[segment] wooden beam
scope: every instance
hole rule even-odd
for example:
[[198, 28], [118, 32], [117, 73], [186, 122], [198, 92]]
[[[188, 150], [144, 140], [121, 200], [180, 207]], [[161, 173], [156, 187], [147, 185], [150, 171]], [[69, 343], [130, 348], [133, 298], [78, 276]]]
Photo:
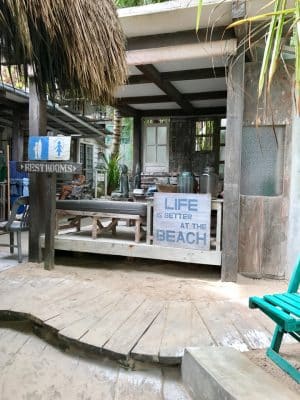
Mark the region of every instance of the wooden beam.
[[76, 122], [81, 126], [91, 131], [91, 134], [102, 136], [104, 136], [104, 133], [100, 130], [92, 125], [79, 118], [73, 113], [58, 105], [48, 101], [48, 105], [52, 107], [54, 107], [54, 109], [59, 111], [59, 112], [67, 117], [72, 120], [72, 123], [76, 123]]
[[202, 100], [221, 99], [226, 99], [227, 97], [227, 91], [216, 91], [212, 92], [205, 92], [193, 93], [185, 94], [182, 96], [190, 101]]
[[11, 113], [7, 113], [3, 111], [1, 112], [0, 113], [0, 117], [6, 119], [10, 121], [13, 121], [13, 114]]
[[222, 256], [222, 269], [221, 276], [224, 281], [237, 281], [238, 263], [239, 229], [240, 207], [240, 187], [241, 165], [242, 132], [243, 124], [244, 98], [244, 80], [245, 58], [244, 47], [241, 46], [235, 59], [231, 61], [230, 66], [228, 83], [227, 118], [225, 156], [224, 189], [223, 237], [222, 241], [223, 245]]
[[22, 111], [25, 109], [29, 110], [28, 109], [28, 103], [18, 103], [0, 95], [0, 102], [1, 108], [14, 109]]
[[117, 107], [121, 115], [121, 116], [126, 117], [138, 117], [139, 115], [139, 110], [134, 109], [134, 108], [129, 106], [125, 104], [121, 104], [115, 103], [117, 104], [112, 104], [113, 107]]
[[232, 3], [232, 16], [233, 20], [243, 19], [245, 17], [246, 13], [246, 0], [233, 0]]
[[[222, 244], [223, 242], [221, 279], [225, 281], [237, 281], [238, 265], [239, 231], [240, 215], [240, 189], [241, 167], [242, 137], [243, 122], [244, 102], [244, 85], [245, 63], [245, 43], [243, 43], [245, 31], [245, 26], [237, 28], [235, 32], [239, 40], [238, 52], [236, 58], [230, 61], [227, 87], [228, 91], [227, 110], [226, 144], [225, 149], [224, 193], [223, 233]], [[233, 0], [232, 5], [232, 17], [235, 21], [244, 17], [246, 13], [246, 0]]]
[[154, 35], [134, 37], [127, 39], [126, 50], [135, 50], [178, 45], [184, 45], [201, 42], [210, 41], [224, 40], [234, 38], [234, 33], [232, 29], [226, 29], [226, 25], [222, 27], [214, 27], [214, 29], [206, 29], [208, 28], [200, 29], [197, 33], [195, 29], [186, 31], [167, 33]]
[[141, 65], [137, 67], [144, 75], [154, 83], [174, 101], [179, 105], [187, 112], [193, 112], [194, 108], [188, 101], [184, 99], [181, 93], [169, 82], [162, 79], [160, 73], [153, 65], [149, 64], [150, 65]]
[[1, 117], [0, 116], [0, 121], [3, 127], [3, 125], [4, 125], [8, 127], [12, 127], [13, 123], [14, 122], [10, 119], [8, 119]]
[[165, 72], [163, 73], [162, 74], [163, 79], [171, 81], [191, 80], [202, 79], [212, 79], [226, 76], [226, 68], [224, 67], [216, 67], [214, 68], [208, 68], [188, 70], [178, 71]]
[[[117, 98], [117, 105], [136, 104], [159, 103], [172, 101], [171, 97], [166, 95], [159, 95], [155, 96], [143, 96], [127, 97]], [[217, 99], [226, 99], [227, 95], [227, 91], [216, 91], [214, 92], [202, 92], [196, 93], [182, 94], [183, 98], [188, 101], [202, 100]]]
[[[237, 38], [239, 43], [245, 47], [245, 58], [247, 62], [251, 62], [255, 60], [254, 59], [252, 51], [251, 46], [249, 46], [249, 39], [248, 32], [249, 24], [244, 23], [234, 28], [234, 33], [236, 38]], [[232, 21], [234, 22], [240, 19], [245, 18], [246, 14], [246, 0], [232, 0]], [[263, 32], [259, 31], [259, 33], [257, 34], [253, 32], [251, 36], [251, 43], [255, 43], [256, 39], [255, 35], [259, 35], [259, 39], [263, 36]]]
[[[45, 213], [48, 209], [47, 194], [48, 185], [44, 175], [42, 174], [31, 173], [30, 176], [29, 194], [30, 210], [31, 215], [29, 225], [29, 261], [34, 262], [42, 262], [42, 254], [40, 244], [40, 235], [45, 232]], [[46, 135], [47, 116], [46, 107], [46, 97], [39, 95], [33, 78], [29, 78], [29, 83], [30, 92], [29, 101], [29, 132], [30, 136], [37, 136]]]
[[46, 270], [50, 270], [54, 269], [55, 250], [54, 243], [55, 230], [56, 216], [56, 175], [57, 174], [53, 173], [47, 176], [49, 182], [47, 196], [49, 204], [48, 213], [46, 220], [45, 235], [45, 252], [44, 267]]
[[[185, 80], [206, 79], [210, 79], [222, 77], [226, 76], [226, 67], [217, 67], [215, 68], [211, 68], [197, 69], [176, 71], [164, 72], [160, 72], [162, 79], [170, 81], [181, 81]], [[143, 75], [131, 75], [128, 79], [128, 84], [139, 84], [150, 83], [152, 82]]]
[[203, 117], [218, 116], [222, 117], [226, 116], [226, 107], [210, 107], [208, 108], [194, 108], [191, 112], [187, 112], [183, 110], [177, 109], [167, 109], [145, 110], [141, 110], [141, 115], [144, 117], [150, 117], [156, 116], [154, 117], [173, 116], [199, 116]]
[[190, 59], [203, 59], [218, 57], [226, 57], [235, 55], [237, 50], [237, 39], [230, 39], [228, 40], [223, 40], [211, 42], [200, 42], [184, 45], [178, 45], [154, 48], [135, 50], [130, 50], [126, 52], [127, 65], [142, 65], [153, 64], [172, 61], [182, 61]]
[[75, 127], [68, 123], [54, 116], [49, 113], [48, 114], [48, 118], [56, 123], [56, 124], [61, 126], [67, 129], [67, 131], [71, 131], [76, 134], [82, 135], [82, 131], [81, 131]]

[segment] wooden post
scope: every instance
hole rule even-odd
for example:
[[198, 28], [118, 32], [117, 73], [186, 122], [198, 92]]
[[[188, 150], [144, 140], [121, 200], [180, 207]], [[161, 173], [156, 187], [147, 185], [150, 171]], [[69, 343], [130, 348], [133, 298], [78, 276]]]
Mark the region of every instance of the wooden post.
[[75, 149], [74, 156], [74, 161], [78, 163], [80, 163], [80, 140], [79, 138], [75, 138], [74, 141], [75, 142], [74, 145], [74, 151]]
[[222, 266], [222, 270], [221, 277], [223, 281], [237, 281], [238, 263], [239, 222], [240, 210], [240, 187], [241, 165], [241, 153], [242, 135], [244, 102], [244, 81], [245, 55], [243, 46], [240, 46], [236, 57], [232, 61], [229, 68], [229, 72], [227, 90], [227, 124], [226, 135], [225, 158], [224, 189], [223, 235]]
[[[42, 262], [42, 255], [40, 243], [40, 235], [45, 232], [45, 220], [46, 212], [49, 213], [47, 202], [47, 178], [42, 174], [30, 174], [29, 194], [30, 212], [31, 214], [29, 228], [29, 261], [34, 262]], [[37, 89], [34, 80], [30, 78], [29, 86], [30, 90], [29, 105], [29, 132], [30, 136], [37, 136], [46, 135], [46, 96], [40, 93], [37, 93]]]
[[13, 110], [13, 116], [12, 137], [12, 160], [17, 161], [22, 161], [23, 159], [23, 133], [21, 129], [21, 125], [20, 116], [21, 111], [17, 110]]
[[45, 246], [44, 263], [44, 267], [46, 270], [50, 270], [54, 269], [55, 250], [54, 249], [54, 240], [56, 224], [56, 214], [55, 216], [56, 208], [56, 174], [54, 173], [49, 175], [48, 176], [48, 183], [49, 183], [47, 196], [49, 200], [49, 206], [47, 214], [45, 232]]
[[213, 126], [215, 127], [213, 139], [213, 143], [214, 161], [214, 165], [216, 173], [219, 173], [219, 169], [220, 149], [220, 138], [221, 120], [219, 119], [215, 119], [214, 122], [215, 125]]
[[7, 211], [8, 217], [9, 219], [10, 211], [10, 147], [8, 144], [6, 147], [6, 155], [7, 173]]
[[133, 174], [135, 174], [136, 167], [139, 163], [140, 168], [142, 167], [141, 164], [141, 144], [142, 128], [142, 124], [141, 117], [140, 116], [136, 116], [132, 118], [134, 119], [133, 126]]

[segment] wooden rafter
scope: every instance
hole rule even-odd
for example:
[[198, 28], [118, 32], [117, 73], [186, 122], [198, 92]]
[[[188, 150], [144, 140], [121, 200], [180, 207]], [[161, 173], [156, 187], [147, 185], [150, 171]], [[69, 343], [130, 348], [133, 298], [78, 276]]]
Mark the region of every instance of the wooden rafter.
[[151, 64], [145, 65], [140, 65], [136, 67], [150, 80], [154, 83], [164, 92], [175, 102], [182, 107], [185, 112], [191, 112], [195, 109], [190, 102], [183, 98], [182, 94], [168, 81], [164, 80], [161, 76], [159, 71]]
[[[215, 68], [211, 68], [197, 69], [176, 71], [164, 72], [160, 73], [162, 79], [169, 81], [178, 81], [187, 80], [202, 79], [206, 79], [217, 78], [226, 76], [226, 67], [217, 67]], [[128, 84], [138, 84], [151, 83], [150, 79], [143, 75], [131, 75], [128, 79]]]
[[186, 110], [174, 109], [164, 109], [142, 110], [141, 113], [142, 116], [162, 116], [160, 117], [167, 116], [198, 116], [205, 117], [218, 116], [222, 117], [226, 115], [226, 108], [224, 105], [224, 107], [220, 107], [198, 108], [193, 108], [193, 110], [189, 112], [184, 111]]
[[114, 106], [112, 107], [116, 107], [119, 111], [120, 115], [124, 117], [128, 116], [133, 117], [138, 117], [139, 115], [139, 110], [134, 109], [133, 107], [129, 106], [126, 103], [122, 104], [116, 103], [112, 105]]
[[[142, 96], [126, 97], [118, 98], [116, 104], [119, 106], [130, 104], [138, 104], [157, 103], [168, 102], [172, 101], [171, 97], [167, 95], [157, 95], [155, 96]], [[202, 100], [217, 99], [226, 99], [227, 95], [227, 91], [213, 91], [209, 92], [205, 92], [193, 93], [183, 94], [182, 96], [185, 100], [190, 101]]]
[[199, 42], [225, 40], [230, 39], [235, 37], [233, 29], [225, 29], [228, 28], [224, 26], [222, 27], [215, 27], [211, 29], [204, 28], [199, 30], [197, 33], [195, 29], [191, 30], [153, 35], [134, 37], [127, 39], [126, 50], [135, 50], [151, 48], [171, 46], [177, 45], [190, 44]]
[[6, 98], [6, 97], [0, 95], [0, 105], [1, 109], [6, 108], [23, 111], [23, 110], [28, 109], [28, 104], [24, 103], [18, 103]]

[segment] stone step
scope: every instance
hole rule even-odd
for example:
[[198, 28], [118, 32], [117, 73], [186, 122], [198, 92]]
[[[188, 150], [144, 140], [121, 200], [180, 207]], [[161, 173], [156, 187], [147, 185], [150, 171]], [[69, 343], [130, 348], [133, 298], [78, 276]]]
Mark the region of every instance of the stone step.
[[285, 399], [294, 400], [299, 399], [298, 395], [276, 380], [266, 372], [254, 364], [242, 353], [232, 348], [220, 347], [204, 347], [200, 348], [189, 348], [185, 350], [182, 365], [182, 376], [183, 382], [194, 400], [287, 400]]

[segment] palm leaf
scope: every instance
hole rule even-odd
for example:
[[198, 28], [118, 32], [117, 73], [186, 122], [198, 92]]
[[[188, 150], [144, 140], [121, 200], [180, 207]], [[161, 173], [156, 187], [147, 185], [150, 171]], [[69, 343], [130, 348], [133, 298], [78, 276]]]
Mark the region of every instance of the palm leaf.
[[203, 0], [199, 0], [197, 12], [196, 23], [196, 31], [198, 31], [200, 26], [200, 22], [202, 10], [203, 4]]
[[[296, 10], [296, 8], [291, 8], [287, 9], [278, 11], [270, 12], [247, 18], [238, 20], [232, 23], [225, 28], [228, 29], [240, 26], [240, 25], [244, 25], [245, 23], [256, 22], [269, 19], [274, 16], [294, 14]], [[278, 4], [278, 0], [276, 2], [276, 4]]]
[[[282, 12], [277, 18], [277, 25], [275, 29], [275, 35], [273, 48], [272, 57], [271, 57], [269, 70], [268, 77], [268, 85], [269, 89], [274, 75], [277, 67], [277, 63], [280, 56], [281, 46], [281, 41], [283, 34], [283, 29], [285, 20], [285, 16]], [[281, 7], [281, 11], [285, 10], [287, 0], [282, 0], [280, 5]]]
[[[262, 7], [262, 10], [271, 5], [274, 4], [274, 12], [263, 13], [250, 18], [241, 19], [230, 24], [226, 29], [234, 28], [247, 23], [254, 23], [262, 20], [266, 20], [265, 26], [268, 27], [267, 39], [261, 67], [258, 88], [258, 96], [260, 97], [266, 81], [266, 76], [268, 80], [268, 87], [269, 89], [276, 70], [281, 51], [281, 47], [283, 35], [283, 31], [285, 23], [294, 25], [295, 51], [296, 60], [295, 63], [295, 94], [297, 115], [300, 115], [300, 0], [295, 0], [295, 8], [286, 8], [287, 0], [272, 0]], [[199, 23], [201, 15], [202, 1], [199, 0], [199, 3], [197, 17], [197, 30], [199, 27]], [[258, 30], [255, 30], [255, 44], [261, 39], [256, 37]], [[244, 45], [246, 41], [251, 39], [251, 32], [249, 38], [243, 39], [241, 43]]]
[[277, 0], [275, 6], [275, 11], [272, 17], [269, 28], [266, 45], [264, 53], [263, 58], [258, 85], [258, 97], [260, 97], [262, 93], [262, 92], [265, 82], [267, 70], [269, 66], [271, 56], [274, 42], [274, 40], [276, 33], [276, 27], [278, 20], [278, 16], [277, 12], [278, 12], [282, 2], [282, 0]]
[[294, 30], [295, 44], [296, 63], [295, 80], [295, 90], [296, 106], [296, 110], [298, 117], [300, 114], [300, 2], [298, 1], [296, 5], [296, 25]]

